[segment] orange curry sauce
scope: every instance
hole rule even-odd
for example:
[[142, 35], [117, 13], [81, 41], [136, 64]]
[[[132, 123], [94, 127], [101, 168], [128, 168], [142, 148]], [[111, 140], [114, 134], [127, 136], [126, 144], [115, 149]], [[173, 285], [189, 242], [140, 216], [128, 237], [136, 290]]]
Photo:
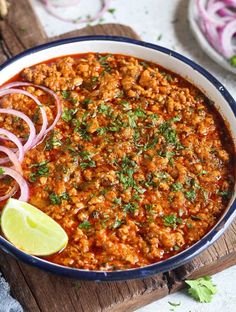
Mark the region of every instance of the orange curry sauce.
[[[55, 128], [37, 147], [26, 153], [23, 165], [24, 176], [30, 187], [30, 202], [59, 222], [69, 235], [69, 245], [61, 252], [46, 259], [67, 266], [92, 270], [110, 270], [125, 269], [144, 266], [170, 257], [186, 248], [202, 238], [217, 221], [226, 208], [233, 189], [234, 181], [234, 149], [230, 135], [221, 117], [203, 94], [195, 87], [179, 76], [170, 72], [155, 64], [146, 62], [135, 58], [121, 55], [102, 55], [91, 53], [80, 55], [63, 57], [33, 66], [22, 71], [13, 81], [26, 81], [46, 86], [59, 95], [63, 108], [63, 115]], [[17, 109], [29, 115], [39, 130], [41, 123], [40, 111], [31, 99], [23, 95], [16, 94], [6, 96], [1, 99], [1, 106]], [[1, 115], [0, 126], [13, 132], [20, 137], [27, 137], [28, 131], [27, 126], [20, 120], [9, 115]], [[50, 124], [56, 114], [54, 99], [43, 91], [34, 87], [24, 87], [44, 104]], [[3, 194], [12, 186], [11, 178], [0, 179], [0, 189]]]

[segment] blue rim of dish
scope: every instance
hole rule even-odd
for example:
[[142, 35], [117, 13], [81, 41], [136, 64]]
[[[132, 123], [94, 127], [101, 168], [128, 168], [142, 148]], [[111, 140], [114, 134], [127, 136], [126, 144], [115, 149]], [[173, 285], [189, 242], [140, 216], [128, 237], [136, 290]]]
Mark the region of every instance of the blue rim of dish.
[[[235, 199], [220, 221], [200, 240], [190, 247], [178, 254], [166, 260], [143, 267], [126, 270], [112, 271], [107, 272], [101, 271], [93, 271], [78, 269], [57, 265], [36, 257], [27, 254], [18, 249], [8, 242], [7, 240], [0, 236], [0, 247], [1, 249], [24, 262], [32, 265], [49, 272], [65, 276], [83, 280], [104, 281], [110, 281], [134, 279], [148, 277], [148, 276], [168, 271], [186, 263], [208, 247], [217, 240], [233, 220], [236, 213], [236, 199]], [[236, 117], [236, 102], [224, 86], [214, 77], [202, 67], [191, 60], [172, 50], [156, 45], [137, 40], [124, 37], [110, 36], [84, 36], [58, 40], [44, 44], [27, 50], [10, 59], [0, 66], [0, 71], [15, 61], [33, 53], [53, 47], [69, 43], [85, 41], [112, 41], [132, 44], [159, 51], [183, 62], [191, 67], [209, 80], [227, 101]]]

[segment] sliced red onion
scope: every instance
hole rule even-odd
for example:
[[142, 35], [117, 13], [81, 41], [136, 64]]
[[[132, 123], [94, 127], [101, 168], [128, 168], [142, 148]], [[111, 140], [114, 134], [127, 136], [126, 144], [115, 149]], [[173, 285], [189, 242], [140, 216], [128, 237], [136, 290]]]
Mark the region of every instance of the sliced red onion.
[[14, 185], [10, 191], [6, 194], [4, 196], [0, 196], [0, 201], [3, 201], [8, 199], [14, 195], [18, 190], [19, 186], [18, 188], [18, 184], [16, 185]]
[[0, 146], [0, 152], [2, 152], [6, 154], [9, 158], [9, 159], [13, 164], [15, 170], [21, 174], [23, 174], [22, 168], [20, 163], [15, 153], [10, 149], [4, 146]]
[[[18, 161], [21, 163], [23, 161], [24, 155], [24, 149], [22, 144], [18, 137], [16, 136], [11, 132], [5, 129], [1, 128], [0, 129], [0, 135], [4, 135], [4, 139], [6, 139], [6, 138], [11, 141], [17, 146], [18, 150]], [[10, 160], [7, 158], [1, 158], [0, 160], [0, 164], [2, 164], [7, 162]]]
[[[216, 18], [213, 14], [209, 14], [207, 10], [206, 9], [206, 1], [204, 0], [196, 0], [197, 7], [199, 11], [200, 14], [206, 22], [211, 23], [218, 26], [222, 26], [225, 24], [220, 19]], [[215, 3], [211, 4], [214, 5], [215, 5]], [[208, 8], [209, 10], [209, 7]]]
[[[20, 197], [18, 199], [22, 201], [27, 202], [29, 197], [29, 188], [27, 183], [20, 173], [15, 170], [11, 168], [1, 166], [0, 169], [4, 172], [1, 174], [11, 176], [17, 183], [19, 185], [21, 193]], [[0, 201], [6, 200], [7, 199], [12, 196], [12, 189], [9, 193], [1, 197], [0, 196]]]
[[229, 17], [236, 18], [236, 12], [234, 12], [226, 7], [223, 8], [218, 11], [218, 14], [223, 17]]
[[49, 14], [62, 21], [72, 23], [78, 23], [76, 24], [85, 23], [90, 23], [100, 19], [108, 9], [111, 0], [100, 0], [102, 5], [101, 9], [95, 16], [88, 18], [80, 19], [76, 19], [66, 18], [56, 13], [54, 9], [55, 9], [55, 5], [52, 5], [49, 1], [45, 0], [44, 1], [45, 9], [47, 10]]
[[22, 119], [26, 122], [30, 130], [29, 136], [27, 141], [26, 142], [23, 147], [24, 151], [25, 152], [30, 149], [33, 145], [35, 141], [36, 135], [36, 131], [33, 123], [30, 118], [23, 113], [13, 109], [6, 109], [0, 108], [0, 113], [13, 115]]
[[[57, 113], [55, 118], [52, 124], [48, 127], [44, 133], [44, 135], [45, 135], [54, 128], [61, 116], [62, 112], [62, 106], [59, 98], [55, 92], [44, 86], [38, 85], [32, 84], [34, 83], [22, 82], [14, 82], [10, 83], [1, 87], [0, 90], [4, 90], [7, 89], [16, 87], [29, 86], [33, 86], [36, 88], [38, 88], [44, 90], [45, 92], [50, 94], [55, 100], [57, 108]], [[3, 91], [0, 91], [1, 92]]]
[[230, 58], [235, 55], [232, 42], [233, 38], [233, 37], [236, 33], [236, 20], [229, 22], [222, 30], [222, 31], [220, 34], [220, 42], [222, 53], [226, 58]]
[[236, 54], [236, 47], [234, 41], [236, 34], [236, 14], [235, 10], [236, 6], [236, 0], [200, 0], [196, 0], [196, 4], [198, 9], [199, 16], [198, 21], [201, 29], [206, 38], [215, 50], [224, 56], [228, 60]]
[[37, 135], [32, 145], [36, 145], [42, 138], [44, 135], [47, 128], [48, 122], [46, 112], [40, 101], [33, 95], [29, 92], [24, 90], [18, 89], [3, 89], [5, 90], [0, 90], [0, 97], [5, 95], [14, 94], [22, 94], [26, 96], [31, 98], [38, 106], [40, 110], [42, 117], [42, 124], [40, 132]]

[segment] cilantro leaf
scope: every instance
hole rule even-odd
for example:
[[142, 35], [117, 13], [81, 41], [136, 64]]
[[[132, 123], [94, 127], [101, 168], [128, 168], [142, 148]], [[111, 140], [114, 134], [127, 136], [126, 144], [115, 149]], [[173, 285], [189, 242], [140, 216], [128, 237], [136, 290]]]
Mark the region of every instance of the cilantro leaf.
[[178, 225], [178, 224], [182, 224], [182, 219], [173, 214], [169, 215], [163, 217], [163, 222], [164, 226], [171, 227], [174, 229], [176, 229]]
[[174, 307], [180, 306], [181, 304], [181, 302], [177, 303], [172, 302], [168, 301], [169, 305], [173, 306]]
[[5, 172], [3, 168], [0, 168], [0, 174], [4, 174]]
[[230, 60], [230, 64], [234, 67], [236, 67], [236, 55], [235, 55], [231, 57]]
[[86, 229], [87, 230], [91, 228], [91, 223], [87, 220], [83, 221], [82, 223], [80, 223], [78, 227], [81, 229]]
[[191, 287], [188, 289], [188, 293], [196, 300], [200, 302], [211, 302], [212, 298], [213, 295], [216, 294], [217, 290], [216, 286], [212, 283], [212, 280], [210, 276], [205, 276], [194, 280], [185, 280], [185, 282]]

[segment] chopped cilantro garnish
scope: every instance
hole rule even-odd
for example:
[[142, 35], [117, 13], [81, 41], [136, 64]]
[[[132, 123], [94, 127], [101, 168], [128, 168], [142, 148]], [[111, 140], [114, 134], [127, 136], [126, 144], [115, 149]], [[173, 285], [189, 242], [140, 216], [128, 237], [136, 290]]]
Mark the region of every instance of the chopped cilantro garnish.
[[228, 190], [223, 190], [225, 191], [219, 191], [218, 190], [217, 195], [221, 196], [226, 199], [230, 198], [230, 197], [232, 194], [232, 192]]
[[172, 306], [176, 307], [181, 305], [181, 302], [177, 303], [172, 302], [168, 301], [168, 303]]
[[185, 280], [186, 284], [187, 284], [191, 287], [188, 289], [188, 293], [197, 301], [202, 302], [207, 302], [205, 303], [211, 302], [213, 295], [216, 294], [217, 290], [216, 286], [212, 283], [212, 280], [210, 276], [205, 276], [194, 280]]
[[77, 113], [78, 109], [71, 109], [65, 108], [62, 114], [62, 119], [66, 122], [68, 122], [72, 120], [73, 116]]
[[132, 128], [136, 128], [137, 126], [136, 121], [137, 117], [131, 110], [128, 114], [128, 122], [130, 127]]
[[116, 10], [115, 8], [109, 8], [108, 11], [109, 13], [114, 14]]
[[177, 251], [181, 248], [177, 245], [176, 245], [172, 248], [176, 251]]
[[101, 136], [105, 134], [107, 132], [107, 128], [106, 127], [102, 127], [98, 129], [97, 130], [98, 135], [102, 135]]
[[230, 60], [230, 64], [234, 67], [236, 67], [236, 55], [235, 55], [231, 57]]
[[181, 191], [183, 189], [183, 185], [181, 183], [177, 182], [175, 184], [174, 182], [171, 186], [172, 191], [177, 192], [177, 191]]
[[197, 175], [201, 176], [202, 175], [206, 175], [208, 172], [205, 170], [203, 170]]
[[78, 132], [83, 140], [88, 141], [92, 140], [91, 139], [91, 136], [90, 135], [87, 131], [87, 127], [83, 128], [78, 129]]
[[132, 108], [129, 103], [129, 102], [123, 100], [122, 102], [121, 100], [121, 104], [123, 105], [124, 110], [126, 110], [127, 111], [132, 109]]
[[65, 90], [64, 89], [61, 93], [61, 94], [64, 100], [65, 99], [69, 99], [70, 97], [70, 92]]
[[121, 198], [115, 198], [114, 201], [115, 204], [120, 205], [122, 201]]
[[47, 165], [49, 161], [42, 161], [44, 162], [32, 164], [28, 167], [31, 168], [36, 168], [36, 170], [35, 171], [30, 173], [29, 177], [29, 181], [31, 182], [35, 182], [36, 181], [38, 177], [46, 176], [46, 178], [49, 174], [49, 169]]
[[186, 191], [185, 194], [185, 196], [188, 200], [193, 201], [196, 199], [196, 194], [195, 190], [189, 190], [191, 191]]
[[40, 109], [41, 108], [37, 107], [32, 118], [33, 123], [37, 123], [38, 122], [40, 117], [39, 112], [40, 114]]
[[117, 229], [118, 228], [122, 225], [122, 221], [120, 220], [116, 217], [115, 221], [112, 227], [113, 229]]
[[83, 160], [91, 160], [91, 158], [93, 154], [90, 152], [86, 150], [82, 151], [79, 153], [79, 155]]
[[154, 147], [157, 145], [158, 141], [158, 137], [154, 137], [154, 138], [146, 143], [145, 144], [143, 147], [143, 150], [146, 151], [150, 149], [156, 148]]
[[110, 113], [111, 107], [105, 104], [106, 103], [101, 103], [99, 107], [98, 108], [98, 112], [103, 114], [108, 115]]
[[68, 193], [67, 192], [63, 192], [60, 197], [62, 200], [68, 200], [70, 197]]
[[156, 114], [151, 114], [153, 115], [149, 115], [150, 118], [156, 120], [160, 117]]
[[138, 204], [136, 203], [127, 203], [129, 204], [125, 204], [123, 207], [124, 212], [126, 213], [128, 212], [133, 213], [137, 210], [138, 206]]
[[176, 145], [178, 143], [178, 139], [177, 135], [176, 130], [172, 128], [171, 123], [168, 121], [163, 123], [159, 126], [159, 133], [162, 134], [165, 139], [167, 143]]
[[91, 227], [91, 223], [87, 220], [83, 221], [82, 223], [80, 223], [78, 227], [81, 229], [90, 229]]
[[49, 151], [50, 149], [51, 151], [54, 147], [58, 147], [62, 145], [63, 144], [61, 140], [57, 137], [57, 132], [55, 131], [51, 133], [45, 144], [45, 150]]
[[144, 110], [143, 110], [139, 108], [138, 108], [134, 110], [133, 114], [138, 117], [142, 118], [146, 118], [147, 116]]
[[61, 200], [60, 196], [56, 195], [55, 193], [51, 193], [49, 196], [50, 201], [52, 205], [60, 205], [61, 204]]
[[87, 98], [82, 101], [82, 105], [86, 106], [91, 103], [91, 99]]
[[106, 60], [111, 56], [113, 55], [110, 54], [106, 54], [108, 55], [102, 56], [98, 59], [98, 61], [102, 66], [104, 69], [104, 71], [109, 72], [111, 71], [111, 68], [108, 61]]
[[163, 221], [165, 226], [171, 227], [175, 229], [176, 228], [178, 224], [182, 224], [182, 219], [173, 214], [169, 215], [168, 215], [164, 217], [163, 216]]
[[4, 169], [0, 167], [0, 174], [4, 174], [5, 173]]
[[142, 65], [146, 70], [149, 66], [146, 62], [142, 61], [141, 60], [140, 65]]
[[89, 167], [92, 168], [96, 167], [96, 162], [92, 160], [88, 162], [82, 162], [81, 161], [80, 166], [83, 170]]

